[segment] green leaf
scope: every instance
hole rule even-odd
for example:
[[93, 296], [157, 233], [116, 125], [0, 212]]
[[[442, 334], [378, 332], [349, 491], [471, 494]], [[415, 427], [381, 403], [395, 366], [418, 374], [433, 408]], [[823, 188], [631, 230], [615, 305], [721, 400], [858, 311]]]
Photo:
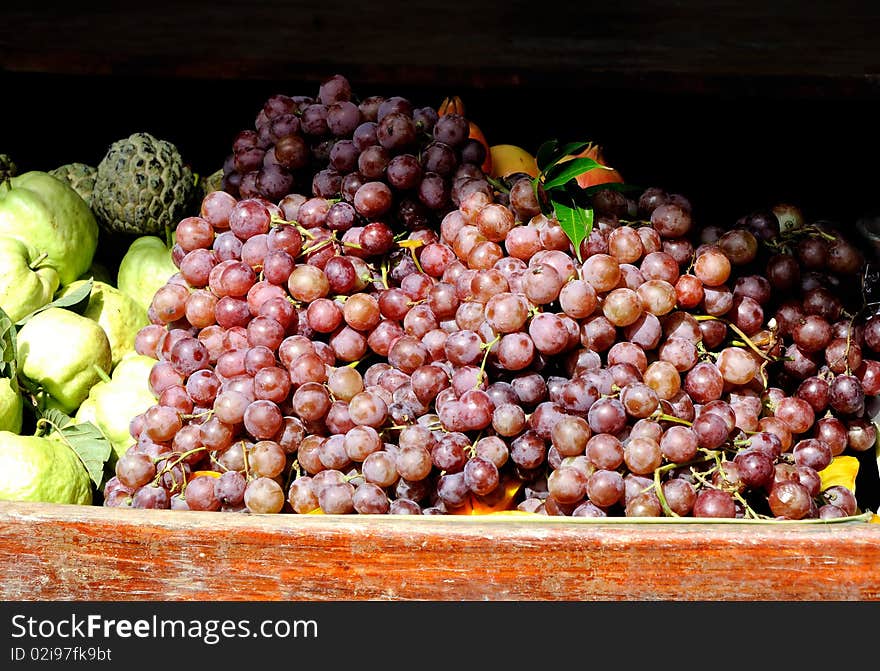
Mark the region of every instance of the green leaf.
[[571, 142], [566, 144], [559, 148], [558, 153], [558, 159], [568, 155], [573, 155], [581, 153], [584, 150], [591, 145], [591, 142]]
[[540, 146], [536, 154], [536, 163], [539, 171], [542, 172], [552, 164], [558, 145], [558, 140], [553, 139], [545, 142]]
[[588, 142], [573, 142], [560, 146], [558, 140], [553, 139], [546, 142], [540, 146], [536, 155], [536, 163], [539, 170], [542, 173], [546, 172], [562, 158], [568, 155], [573, 155], [581, 152], [591, 144]]
[[582, 241], [590, 235], [593, 224], [593, 210], [580, 207], [572, 200], [570, 206], [555, 199], [551, 201], [557, 220], [571, 242], [578, 260], [582, 262], [580, 247]]
[[16, 359], [17, 353], [16, 328], [7, 314], [0, 307], [0, 376], [14, 380], [17, 375], [17, 368]]
[[[61, 440], [75, 452], [85, 467], [95, 487], [99, 487], [103, 479], [104, 467], [112, 453], [112, 446], [110, 442], [98, 428], [90, 422], [73, 423], [71, 418], [56, 410], [48, 410], [43, 420], [50, 422]], [[56, 416], [54, 412], [61, 416], [62, 425], [49, 419], [48, 415]]]
[[81, 315], [86, 309], [94, 283], [92, 279], [88, 279], [81, 285], [69, 293], [35, 310], [19, 320], [16, 324], [20, 327], [35, 315], [47, 309], [55, 307], [68, 309]]
[[644, 191], [644, 188], [637, 185], [619, 182], [607, 182], [609, 183], [597, 184], [581, 190], [582, 193], [587, 196], [591, 196], [598, 192], [605, 190], [611, 190], [625, 193], [628, 192], [639, 192]]
[[610, 169], [590, 158], [584, 157], [570, 160], [556, 164], [545, 173], [544, 188], [548, 190], [562, 186], [578, 176], [594, 169]]
[[46, 420], [59, 429], [62, 429], [72, 422], [72, 418], [56, 408], [50, 408], [41, 413], [41, 418]]

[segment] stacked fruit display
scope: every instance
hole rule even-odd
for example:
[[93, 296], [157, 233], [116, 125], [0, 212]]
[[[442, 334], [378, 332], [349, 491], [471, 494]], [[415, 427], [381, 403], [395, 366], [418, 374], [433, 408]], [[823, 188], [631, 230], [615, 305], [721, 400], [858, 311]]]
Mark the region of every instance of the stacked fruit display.
[[[254, 126], [234, 136], [219, 187], [193, 190], [196, 178], [174, 162], [166, 197], [132, 210], [175, 230], [171, 241], [147, 234], [135, 239], [119, 270], [118, 285], [145, 309], [144, 324], [129, 332], [131, 353], [113, 358], [84, 397], [66, 407], [74, 426], [93, 426], [112, 444], [97, 491], [104, 506], [260, 513], [389, 514], [522, 514], [587, 517], [831, 520], [871, 513], [878, 477], [863, 478], [873, 466], [876, 437], [873, 401], [880, 391], [880, 317], [873, 316], [864, 285], [866, 260], [844, 227], [809, 219], [790, 204], [750, 213], [726, 226], [704, 224], [684, 194], [627, 186], [592, 143], [546, 144], [532, 154], [513, 144], [490, 144], [456, 99], [434, 108], [397, 96], [358, 97], [343, 76], [323, 81], [314, 95], [274, 95], [257, 111]], [[77, 276], [41, 293], [44, 302], [78, 291]], [[117, 177], [137, 184], [138, 168], [115, 162]], [[98, 208], [98, 225], [125, 208]], [[119, 193], [111, 183], [94, 194]], [[156, 234], [140, 225], [126, 232]]]
[[[154, 292], [176, 270], [165, 242], [151, 234], [164, 219], [179, 217], [194, 184], [189, 175], [181, 183], [179, 154], [173, 146], [141, 132], [113, 143], [96, 169], [78, 162], [47, 171], [32, 170], [20, 175], [11, 161], [0, 185], [0, 254], [3, 270], [0, 288], [0, 458], [3, 462], [0, 499], [33, 500], [63, 503], [90, 503], [111, 472], [117, 456], [129, 447], [128, 418], [155, 402], [147, 382], [153, 362], [134, 350], [134, 335], [149, 322], [147, 311]], [[102, 236], [122, 229], [131, 238], [119, 268], [107, 269], [96, 254]], [[132, 204], [157, 202], [161, 206], [132, 208]]]

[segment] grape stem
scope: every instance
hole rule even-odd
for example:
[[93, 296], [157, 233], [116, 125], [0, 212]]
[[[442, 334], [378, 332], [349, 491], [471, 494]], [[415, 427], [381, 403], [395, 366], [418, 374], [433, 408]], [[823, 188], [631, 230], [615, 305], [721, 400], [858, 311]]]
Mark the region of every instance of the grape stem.
[[409, 249], [411, 256], [416, 267], [420, 273], [425, 274], [416, 255], [416, 249], [424, 245], [424, 241], [420, 239], [410, 240], [402, 240], [397, 242], [398, 246]]
[[[158, 472], [152, 482], [154, 486], [158, 486], [161, 478], [165, 473], [171, 473], [173, 477], [172, 469], [176, 466], [181, 464], [183, 460], [190, 456], [200, 452], [206, 452], [207, 448], [202, 446], [179, 454], [175, 459], [166, 462], [165, 466]], [[180, 490], [182, 494], [185, 492], [186, 484], [186, 479], [184, 475], [183, 481], [180, 485]], [[175, 481], [171, 491], [175, 490], [178, 483]], [[166, 458], [161, 456], [155, 458], [157, 461]]]
[[738, 491], [732, 492], [732, 496], [743, 505], [744, 509], [744, 514], [746, 518], [751, 519], [761, 519], [762, 517], [755, 512], [748, 504], [742, 495]]
[[180, 414], [181, 419], [186, 420], [207, 418], [210, 419], [214, 413], [214, 409], [210, 409], [199, 413], [191, 414]]
[[482, 437], [482, 430], [477, 435], [472, 443], [468, 447], [468, 452], [469, 458], [474, 458], [476, 455], [476, 445]]
[[301, 468], [297, 459], [294, 459], [292, 462], [288, 471], [288, 475], [285, 486], [285, 491], [289, 491], [291, 485], [293, 481], [299, 479], [302, 473]]
[[852, 334], [854, 323], [857, 316], [853, 315], [850, 320], [849, 328], [847, 330], [846, 345], [844, 354], [844, 358], [846, 367], [845, 370], [847, 375], [851, 375], [852, 373], [849, 356], [852, 343]]
[[498, 334], [493, 340], [481, 344], [480, 348], [484, 350], [484, 353], [476, 383], [474, 387], [475, 389], [479, 388], [485, 375], [485, 370], [488, 358], [492, 347], [500, 341], [502, 335]]
[[666, 421], [684, 425], [687, 426], [692, 426], [692, 422], [691, 422], [665, 413], [659, 412], [661, 413], [655, 413], [652, 418], [657, 421]]
[[244, 472], [246, 479], [250, 481], [251, 477], [247, 452], [245, 441], [241, 441], [242, 445], [242, 455], [244, 468]]
[[739, 327], [727, 320], [710, 315], [696, 315], [695, 318], [698, 321], [704, 321], [713, 320], [722, 322], [730, 328], [743, 339], [744, 343], [757, 354], [765, 360], [773, 363], [776, 359], [768, 355], [759, 348], [757, 346]]
[[495, 178], [490, 176], [486, 176], [487, 182], [494, 188], [503, 193], [507, 194], [511, 191], [501, 181]]
[[303, 248], [300, 253], [300, 256], [304, 256], [320, 250], [326, 247], [334, 242], [334, 237], [330, 237], [325, 239], [310, 247]]
[[302, 236], [308, 239], [312, 240], [316, 237], [307, 229], [298, 224], [295, 224], [296, 229], [299, 231]]
[[380, 269], [381, 273], [381, 280], [383, 285], [386, 290], [389, 289], [388, 278], [388, 271], [389, 269], [388, 264], [388, 260], [386, 257], [382, 262]]
[[709, 453], [701, 458], [697, 458], [681, 463], [670, 463], [654, 469], [654, 482], [653, 487], [664, 512], [668, 517], [681, 517], [669, 507], [668, 502], [662, 490], [661, 476], [668, 472], [682, 467], [705, 462], [713, 458], [713, 453]]
[[292, 225], [299, 231], [301, 235], [310, 239], [314, 239], [314, 235], [294, 220], [286, 220], [277, 216], [273, 216], [270, 221], [271, 225], [278, 227], [285, 225]]
[[679, 517], [678, 513], [677, 513], [670, 508], [662, 488], [660, 474], [661, 468], [654, 469], [654, 488], [664, 514], [669, 517]]

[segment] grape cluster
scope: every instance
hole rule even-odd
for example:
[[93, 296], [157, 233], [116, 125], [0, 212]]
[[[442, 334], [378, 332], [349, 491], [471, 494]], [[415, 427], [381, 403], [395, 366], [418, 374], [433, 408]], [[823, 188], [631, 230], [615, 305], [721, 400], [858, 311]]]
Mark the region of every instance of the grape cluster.
[[[374, 95], [357, 100], [347, 79], [338, 74], [322, 82], [315, 96], [275, 95], [266, 100], [255, 121], [255, 128], [238, 132], [223, 167], [223, 189], [239, 198], [261, 197], [275, 203], [289, 193], [303, 193], [332, 202], [321, 206], [328, 208], [326, 226], [341, 231], [378, 220], [411, 229], [435, 224], [465, 194], [477, 189], [492, 194], [481, 168], [486, 158], [487, 146], [470, 137], [469, 120], [457, 113], [439, 115], [436, 107], [416, 107], [407, 97]], [[323, 218], [324, 212], [312, 214]]]
[[[446, 514], [469, 510], [515, 509], [547, 515], [798, 519], [848, 517], [861, 511], [853, 492], [841, 485], [823, 487], [819, 473], [838, 455], [862, 453], [875, 445], [875, 425], [866, 417], [865, 400], [880, 393], [880, 316], [869, 316], [862, 303], [863, 255], [841, 230], [826, 222], [808, 223], [794, 206], [751, 213], [729, 227], [698, 226], [687, 197], [652, 187], [632, 197], [608, 188], [592, 195], [595, 225], [576, 250], [558, 221], [542, 211], [530, 178], [521, 174], [493, 186], [476, 169], [458, 182], [486, 185], [462, 190], [436, 225], [363, 214], [340, 227], [334, 208], [368, 199], [360, 189], [387, 180], [392, 161], [347, 199], [323, 188], [319, 168], [307, 194], [279, 187], [268, 197], [254, 193], [243, 175], [236, 194], [218, 190], [204, 196], [199, 214], [179, 221], [173, 257], [180, 270], [153, 296], [149, 324], [137, 334], [136, 350], [156, 359], [149, 381], [157, 403], [131, 421], [132, 443], [104, 488], [104, 506], [270, 513]], [[344, 87], [318, 96], [328, 115], [347, 94]]]

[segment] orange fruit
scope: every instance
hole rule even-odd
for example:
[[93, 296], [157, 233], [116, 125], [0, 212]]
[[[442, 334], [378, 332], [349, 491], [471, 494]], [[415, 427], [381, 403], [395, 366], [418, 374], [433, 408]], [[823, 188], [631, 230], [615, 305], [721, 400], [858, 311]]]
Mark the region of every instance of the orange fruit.
[[[576, 181], [581, 188], [587, 188], [601, 184], [612, 183], [623, 183], [624, 180], [621, 174], [615, 169], [599, 169], [598, 168], [586, 172], [576, 177]], [[568, 156], [564, 157], [561, 161], [577, 158], [591, 158], [601, 165], [607, 166], [600, 146], [596, 144], [590, 143], [583, 151], [576, 155]]]

